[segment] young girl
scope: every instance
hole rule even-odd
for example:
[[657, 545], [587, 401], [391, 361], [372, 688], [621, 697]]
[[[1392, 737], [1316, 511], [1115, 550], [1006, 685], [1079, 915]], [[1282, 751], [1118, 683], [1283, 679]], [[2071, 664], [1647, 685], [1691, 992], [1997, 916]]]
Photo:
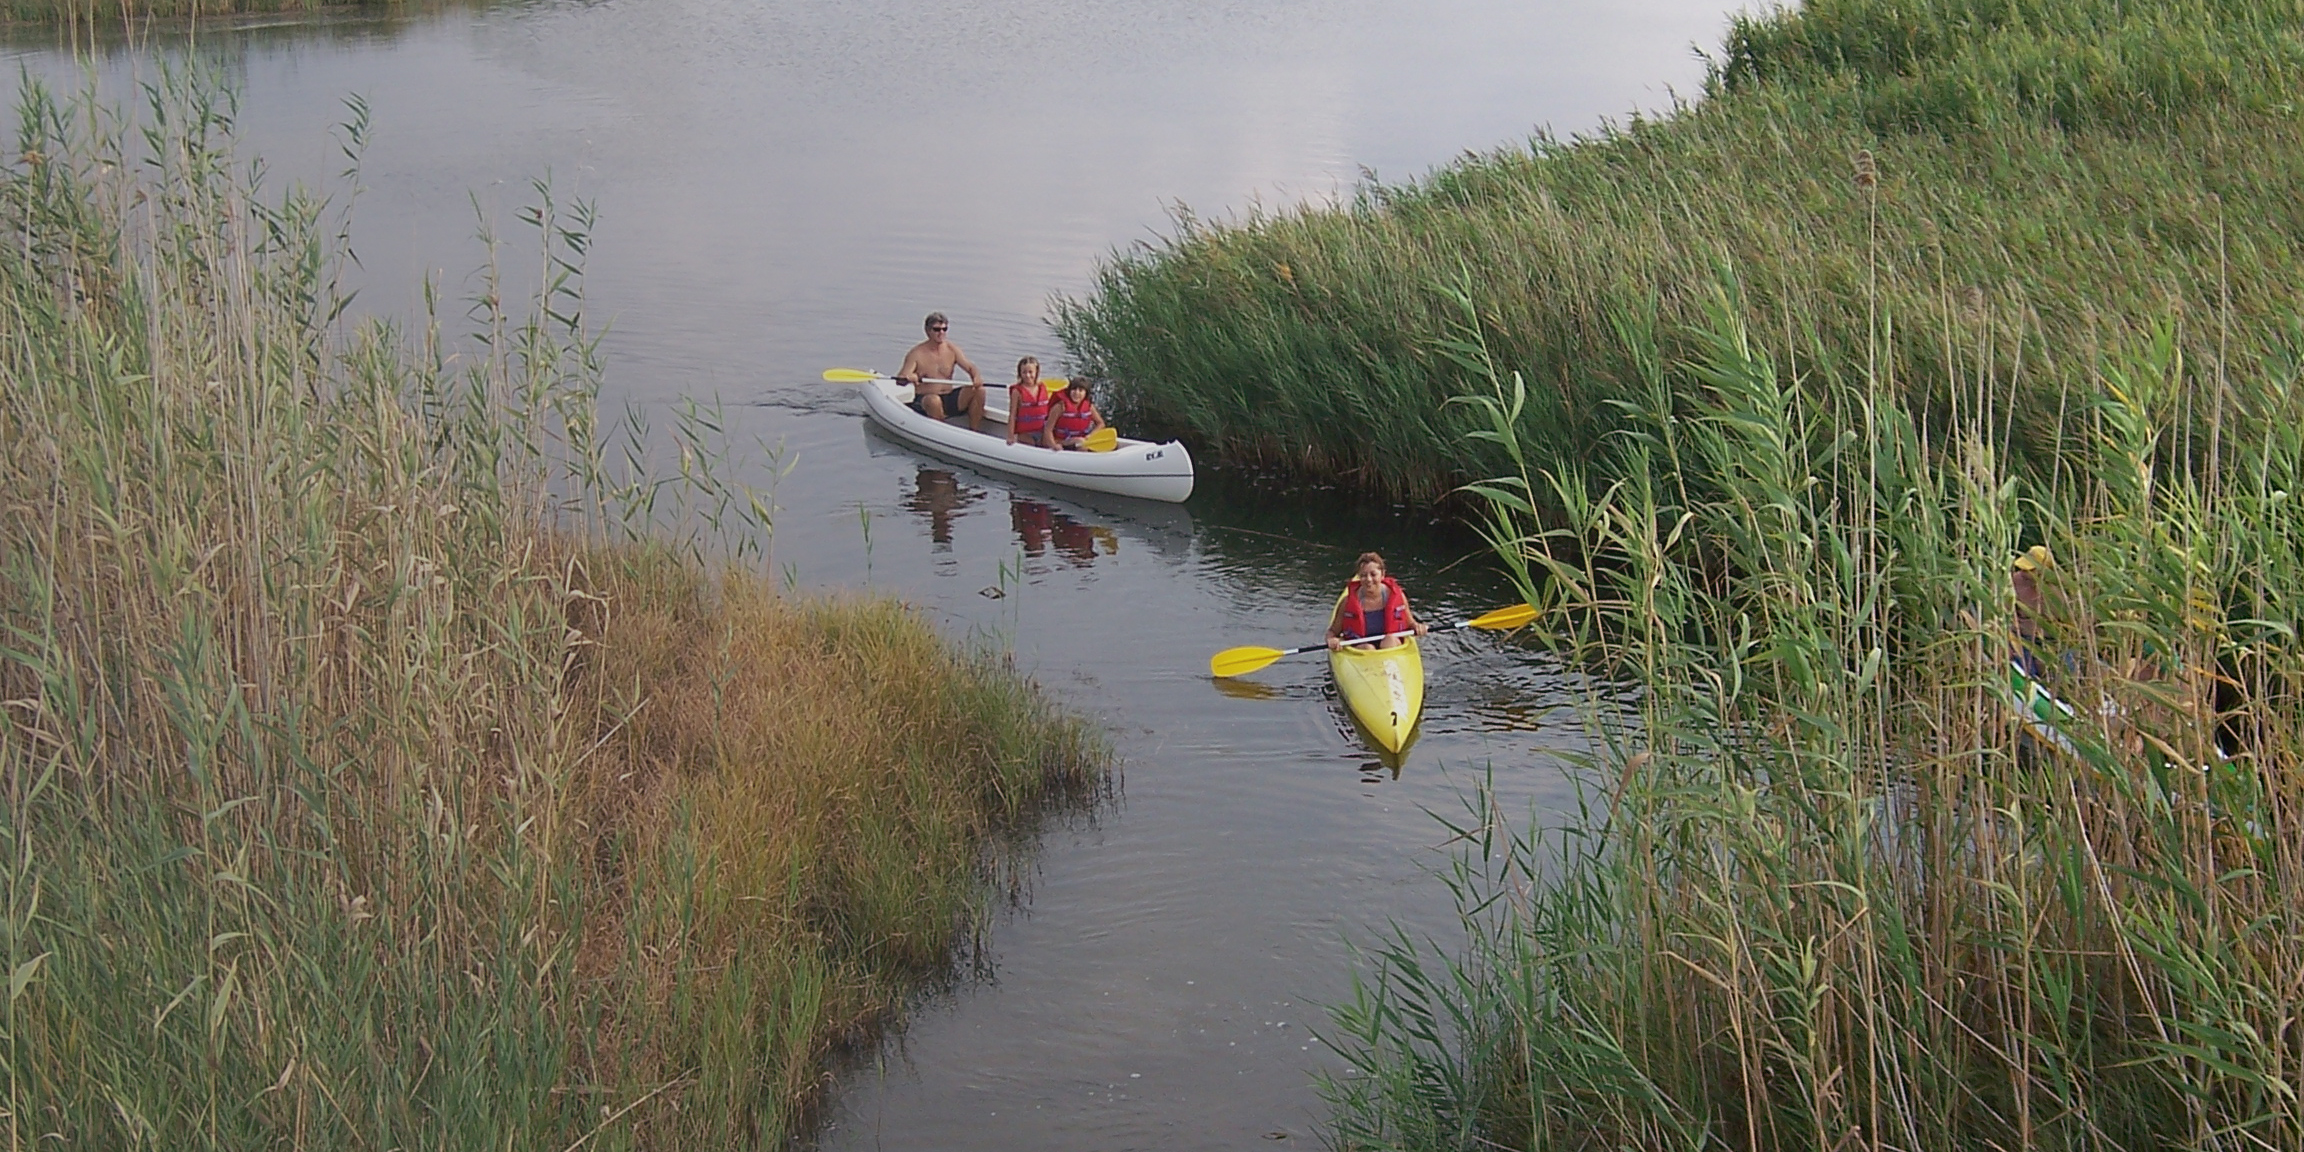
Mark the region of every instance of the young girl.
[[1040, 365], [1036, 358], [1028, 356], [1018, 361], [1016, 382], [1009, 389], [1009, 416], [1006, 442], [1013, 445], [1020, 440], [1050, 448], [1056, 447], [1050, 436], [1050, 414], [1053, 398], [1040, 379]]
[[1051, 428], [1054, 445], [1068, 450], [1081, 450], [1088, 435], [1106, 426], [1104, 420], [1089, 398], [1089, 387], [1084, 377], [1073, 377], [1065, 392], [1057, 398], [1052, 415]]
[[1386, 573], [1385, 562], [1377, 552], [1362, 553], [1356, 564], [1356, 574], [1339, 603], [1327, 633], [1327, 644], [1331, 651], [1340, 649], [1346, 641], [1372, 636], [1385, 636], [1382, 640], [1359, 646], [1381, 648], [1398, 647], [1404, 639], [1396, 633], [1411, 632], [1419, 637], [1428, 633], [1428, 626], [1417, 620], [1400, 585]]

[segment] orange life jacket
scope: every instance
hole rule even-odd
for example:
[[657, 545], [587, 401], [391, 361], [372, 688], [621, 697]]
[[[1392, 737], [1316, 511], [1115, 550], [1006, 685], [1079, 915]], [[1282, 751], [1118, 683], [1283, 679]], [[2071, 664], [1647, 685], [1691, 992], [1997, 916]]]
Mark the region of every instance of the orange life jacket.
[[1085, 437], [1094, 425], [1094, 406], [1092, 400], [1084, 400], [1076, 407], [1071, 403], [1068, 395], [1056, 397], [1054, 413], [1056, 437], [1060, 440]]
[[1387, 575], [1382, 580], [1384, 595], [1382, 633], [1370, 633], [1365, 628], [1365, 610], [1359, 598], [1360, 581], [1356, 578], [1349, 584], [1342, 605], [1341, 635], [1344, 640], [1411, 631], [1407, 597], [1398, 583]]
[[1045, 426], [1054, 397], [1043, 383], [1030, 392], [1018, 386], [1010, 389], [1010, 423], [1013, 430], [1020, 435], [1037, 435]]

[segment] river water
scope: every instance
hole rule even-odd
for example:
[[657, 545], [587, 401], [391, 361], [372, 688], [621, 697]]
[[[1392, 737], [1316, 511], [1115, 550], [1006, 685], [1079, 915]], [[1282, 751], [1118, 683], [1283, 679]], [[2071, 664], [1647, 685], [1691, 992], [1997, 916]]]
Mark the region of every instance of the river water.
[[1060, 700], [1105, 724], [1122, 758], [1122, 796], [1109, 810], [1050, 829], [1033, 862], [1028, 898], [993, 926], [979, 976], [923, 1001], [877, 1057], [842, 1072], [821, 1139], [830, 1148], [1072, 1149], [1285, 1147], [1317, 1139], [1320, 1005], [1348, 994], [1351, 954], [1392, 925], [1447, 940], [1442, 815], [1489, 774], [1510, 810], [1556, 810], [1574, 797], [1561, 755], [1581, 749], [1583, 688], [1529, 644], [1469, 633], [1431, 642], [1423, 734], [1403, 759], [1374, 757], [1327, 688], [1323, 658], [1299, 656], [1239, 682], [1213, 682], [1205, 662], [1220, 647], [1311, 643], [1358, 551], [1381, 549], [1430, 619], [1472, 614], [1510, 600], [1471, 540], [1409, 515], [1357, 507], [1336, 492], [1209, 474], [1183, 507], [1084, 496], [969, 471], [909, 451], [868, 430], [855, 394], [816, 381], [829, 365], [892, 369], [932, 308], [952, 314], [954, 339], [996, 373], [1031, 353], [1062, 369], [1044, 318], [1052, 296], [1082, 290], [1100, 256], [1163, 231], [1176, 204], [1210, 217], [1347, 193], [1365, 170], [1394, 179], [1549, 126], [1564, 134], [1695, 91], [1702, 71], [1690, 45], [1718, 40], [1723, 0], [780, 0], [601, 0], [180, 26], [76, 48], [43, 29], [0, 35], [4, 62], [67, 87], [90, 77], [115, 99], [186, 51], [223, 65], [241, 90], [240, 132], [278, 182], [332, 177], [345, 165], [329, 132], [357, 93], [373, 112], [353, 230], [363, 311], [411, 317], [429, 277], [454, 316], [479, 288], [482, 222], [506, 240], [515, 274], [534, 179], [598, 209], [586, 287], [593, 319], [607, 321], [608, 401], [657, 411], [678, 396], [719, 397], [731, 439], [763, 447], [749, 476], [764, 485], [780, 460], [772, 564], [803, 587], [868, 586], [911, 599], [956, 634], [1003, 645]]

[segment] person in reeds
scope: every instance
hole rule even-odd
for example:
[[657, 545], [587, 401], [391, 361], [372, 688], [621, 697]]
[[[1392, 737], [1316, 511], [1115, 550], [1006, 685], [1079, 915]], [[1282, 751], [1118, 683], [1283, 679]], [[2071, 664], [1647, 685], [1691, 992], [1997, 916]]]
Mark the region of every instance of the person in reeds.
[[[2011, 659], [2015, 669], [2035, 685], [2027, 690], [2057, 701], [2057, 691], [2076, 692], [2091, 687], [2099, 692], [2098, 718], [2118, 741], [2115, 750], [2132, 757], [2163, 752], [2170, 745], [2145, 736], [2144, 726], [2180, 733], [2192, 719], [2183, 712], [2189, 700], [2211, 724], [2213, 749], [2220, 760], [2238, 756], [2250, 745], [2243, 715], [2248, 707], [2240, 679], [2213, 654], [2198, 664], [2185, 661], [2154, 637], [2143, 638], [2135, 652], [2097, 665], [2073, 644], [2074, 590], [2063, 586], [2056, 559], [2047, 547], [2036, 545], [2017, 555], [2010, 568], [2015, 604]], [[2210, 593], [2195, 588], [2181, 611], [2183, 630], [2210, 634], [2218, 628], [2225, 611]]]
[[1055, 399], [1040, 379], [1040, 365], [1036, 357], [1026, 356], [1018, 361], [1016, 382], [1009, 389], [1009, 418], [1006, 442], [1012, 445], [1021, 441], [1053, 449], [1057, 448], [1051, 429], [1050, 413]]
[[1057, 398], [1052, 415], [1052, 436], [1056, 445], [1068, 450], [1083, 450], [1088, 437], [1105, 426], [1105, 420], [1092, 402], [1088, 381], [1083, 377], [1072, 377], [1065, 392]]
[[2045, 676], [2048, 668], [2034, 647], [2042, 641], [2042, 617], [2045, 605], [2041, 582], [2043, 574], [2053, 563], [2053, 555], [2045, 545], [2036, 545], [2016, 556], [2011, 567], [2011, 582], [2016, 600], [2014, 625], [2015, 639], [2013, 661], [2025, 675], [2037, 681]]
[[1356, 574], [1334, 612], [1327, 634], [1327, 645], [1332, 651], [1341, 649], [1347, 642], [1377, 635], [1385, 638], [1358, 646], [1390, 649], [1404, 643], [1402, 633], [1426, 636], [1429, 627], [1416, 618], [1401, 585], [1387, 574], [1384, 558], [1376, 552], [1365, 552], [1356, 561]]

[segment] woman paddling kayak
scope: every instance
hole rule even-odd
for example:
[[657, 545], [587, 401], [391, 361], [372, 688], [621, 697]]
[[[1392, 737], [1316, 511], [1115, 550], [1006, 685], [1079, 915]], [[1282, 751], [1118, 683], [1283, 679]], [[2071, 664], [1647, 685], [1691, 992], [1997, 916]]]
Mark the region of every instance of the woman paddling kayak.
[[[1429, 630], [1414, 614], [1400, 585], [1387, 575], [1382, 557], [1371, 551], [1358, 558], [1355, 577], [1338, 599], [1327, 635], [1332, 675], [1345, 705], [1384, 750], [1402, 752], [1412, 738], [1421, 709], [1424, 688], [1421, 656], [1415, 639]], [[1356, 645], [1350, 641], [1378, 637]]]
[[1376, 635], [1386, 638], [1361, 647], [1393, 648], [1404, 642], [1399, 633], [1411, 632], [1419, 637], [1428, 633], [1428, 626], [1417, 620], [1400, 585], [1387, 574], [1384, 560], [1379, 553], [1365, 552], [1357, 559], [1355, 576], [1340, 599], [1327, 632], [1327, 644], [1331, 651], [1339, 650], [1348, 641]]

